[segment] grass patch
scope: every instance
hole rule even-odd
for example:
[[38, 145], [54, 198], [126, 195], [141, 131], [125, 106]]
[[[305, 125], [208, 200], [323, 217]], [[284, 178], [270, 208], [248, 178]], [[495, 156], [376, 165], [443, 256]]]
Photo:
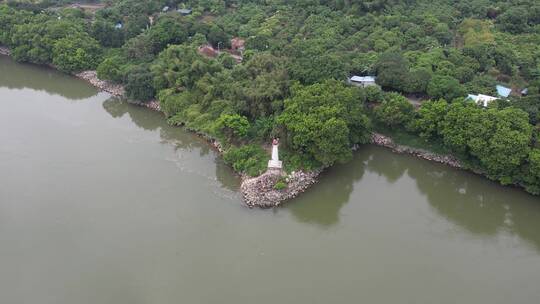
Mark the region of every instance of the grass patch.
[[274, 189], [278, 190], [282, 190], [286, 188], [287, 186], [287, 184], [283, 181], [279, 180], [281, 181], [276, 182], [275, 186], [274, 184]]

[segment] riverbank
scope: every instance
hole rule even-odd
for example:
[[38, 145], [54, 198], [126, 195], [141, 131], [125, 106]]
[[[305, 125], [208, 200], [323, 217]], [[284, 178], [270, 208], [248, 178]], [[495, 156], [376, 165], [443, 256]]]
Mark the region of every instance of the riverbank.
[[100, 80], [97, 76], [97, 71], [82, 71], [82, 72], [74, 74], [74, 76], [80, 79], [84, 80], [89, 83], [93, 86], [112, 95], [116, 97], [124, 97], [125, 93], [125, 90], [123, 86], [119, 84], [115, 84], [108, 81]]
[[[266, 208], [278, 206], [284, 202], [294, 198], [301, 194], [318, 181], [318, 177], [322, 170], [310, 172], [297, 171], [288, 175], [271, 171], [265, 173], [260, 176], [254, 178], [242, 177], [242, 181], [240, 190], [245, 202], [248, 207], [257, 207]], [[436, 153], [426, 149], [422, 149], [398, 144], [390, 137], [379, 133], [373, 133], [371, 139], [371, 144], [391, 149], [393, 152], [412, 155], [419, 158], [444, 164], [454, 168], [465, 169], [486, 177], [485, 173], [479, 172], [460, 162], [457, 158], [447, 154]], [[100, 80], [97, 75], [97, 71], [84, 71], [73, 75], [87, 82], [93, 86], [116, 97], [125, 98], [125, 90], [122, 85]], [[218, 153], [223, 154], [224, 150], [221, 143], [214, 138], [205, 134], [193, 130], [189, 130], [206, 139], [210, 145], [215, 148]], [[148, 102], [129, 102], [157, 111], [161, 111], [158, 100], [152, 100]], [[10, 54], [9, 49], [0, 46], [0, 54], [5, 55]], [[278, 180], [286, 183], [285, 187], [275, 187]]]
[[[126, 98], [125, 94], [126, 92], [124, 86], [120, 84], [113, 83], [109, 81], [99, 79], [97, 75], [97, 71], [91, 70], [87, 70], [89, 71], [84, 71], [74, 74], [74, 76], [85, 81], [89, 83], [93, 86], [116, 97], [121, 98]], [[143, 106], [156, 111], [161, 111], [160, 105], [158, 101], [154, 99], [146, 102], [137, 102], [139, 101], [131, 102], [138, 105]]]
[[458, 168], [463, 169], [464, 167], [457, 158], [451, 155], [443, 155], [432, 152], [427, 150], [396, 144], [393, 139], [389, 137], [379, 133], [374, 132], [371, 137], [371, 143], [375, 145], [385, 147], [390, 149], [394, 152], [402, 154], [409, 154], [419, 158], [444, 164], [454, 168]]
[[[258, 177], [251, 177], [243, 176], [240, 190], [246, 206], [251, 207], [268, 208], [275, 207], [286, 201], [296, 197], [305, 191], [312, 185], [316, 183], [321, 170], [307, 172], [301, 171], [293, 172], [288, 175], [282, 171], [269, 170]], [[86, 81], [95, 87], [112, 95], [121, 98], [125, 97], [125, 90], [123, 86], [99, 79], [96, 71], [85, 71], [75, 74], [76, 77]], [[220, 142], [213, 138], [205, 134], [195, 131], [195, 133], [204, 138], [222, 155], [224, 150]], [[161, 111], [159, 103], [156, 99], [148, 102], [134, 102], [134, 103], [156, 111]], [[286, 186], [282, 189], [276, 189], [276, 183], [282, 180], [285, 182]]]
[[[250, 178], [244, 176], [241, 186], [241, 192], [244, 200], [247, 206], [251, 207], [269, 208], [276, 207], [286, 201], [294, 198], [306, 191], [309, 187], [317, 183], [318, 177], [323, 170], [321, 169], [316, 171], [310, 172], [297, 171], [288, 175], [278, 170], [270, 170], [257, 177]], [[387, 148], [396, 153], [413, 155], [418, 158], [440, 163], [455, 168], [464, 168], [457, 158], [450, 155], [442, 155], [430, 151], [397, 144], [390, 137], [377, 133], [373, 133], [371, 137], [371, 144]], [[287, 185], [284, 189], [277, 189], [276, 184], [280, 181], [285, 181]], [[360, 147], [359, 145], [355, 150]]]

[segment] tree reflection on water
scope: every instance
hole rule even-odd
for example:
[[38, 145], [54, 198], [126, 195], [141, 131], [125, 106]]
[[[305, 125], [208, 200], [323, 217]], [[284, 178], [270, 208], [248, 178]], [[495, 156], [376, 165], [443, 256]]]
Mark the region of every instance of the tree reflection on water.
[[[352, 161], [344, 165], [335, 166], [323, 174], [319, 184], [309, 190], [302, 196], [285, 206], [295, 218], [302, 222], [328, 227], [339, 223], [341, 209], [348, 203], [357, 199], [368, 200], [380, 191], [400, 191], [400, 188], [393, 188], [388, 185], [381, 185], [371, 193], [364, 193], [359, 196], [351, 196], [356, 183], [361, 183], [363, 177], [368, 178], [370, 173], [383, 177], [391, 186], [404, 178], [413, 180], [420, 195], [424, 197], [436, 214], [474, 234], [486, 236], [494, 236], [503, 231], [507, 233], [514, 234], [528, 241], [540, 251], [540, 198], [531, 195], [517, 188], [501, 186], [481, 176], [410, 156], [396, 154], [386, 149], [372, 146], [365, 146], [357, 153]], [[419, 199], [415, 197], [408, 198], [403, 193], [403, 201]]]
[[53, 95], [59, 95], [69, 100], [82, 100], [96, 95], [98, 91], [87, 83], [70, 75], [62, 73], [51, 68], [41, 66], [32, 64], [17, 63], [7, 56], [0, 56], [0, 64], [2, 72], [0, 74], [0, 87], [6, 87], [10, 89], [30, 89], [38, 91], [44, 91]]
[[[212, 149], [206, 140], [180, 127], [175, 127], [167, 124], [165, 117], [161, 113], [147, 109], [147, 108], [127, 103], [116, 98], [112, 98], [103, 102], [103, 107], [113, 118], [121, 118], [128, 114], [131, 121], [138, 127], [148, 131], [158, 131], [161, 139], [162, 143], [172, 145], [176, 151], [181, 150], [197, 151], [201, 157], [209, 155]], [[218, 156], [215, 161], [215, 170], [216, 178], [222, 187], [229, 190], [237, 191], [239, 187], [239, 179], [230, 167], [225, 164]]]
[[540, 251], [540, 236], [538, 232], [540, 228], [540, 198], [529, 194], [520, 189], [511, 187], [504, 187], [481, 176], [462, 170], [450, 168], [444, 165], [418, 159], [408, 155], [398, 155], [381, 148], [373, 147], [371, 153], [373, 157], [367, 164], [367, 170], [384, 176], [390, 181], [395, 181], [396, 176], [406, 175], [414, 180], [420, 193], [425, 195], [430, 206], [441, 216], [472, 233], [482, 235], [493, 236], [502, 231], [517, 235], [533, 244]]
[[365, 162], [369, 159], [369, 154], [359, 154], [351, 163], [334, 166], [321, 174], [319, 183], [310, 188], [307, 192], [303, 194], [291, 202], [285, 205], [298, 220], [302, 222], [315, 224], [324, 227], [329, 227], [338, 223], [340, 215], [340, 211], [344, 205], [350, 201], [350, 196], [354, 187], [354, 183], [362, 179], [365, 171]]
[[[487, 236], [494, 236], [503, 231], [516, 235], [530, 242], [540, 251], [540, 198], [530, 195], [519, 189], [501, 186], [482, 177], [462, 170], [453, 169], [446, 166], [404, 155], [395, 154], [386, 149], [372, 146], [364, 146], [349, 163], [332, 167], [321, 175], [319, 184], [311, 188], [301, 196], [283, 206], [300, 222], [312, 224], [327, 228], [339, 223], [341, 210], [348, 203], [356, 198], [351, 197], [355, 184], [361, 182], [367, 172], [383, 177], [390, 184], [394, 184], [404, 178], [411, 178], [415, 183], [420, 194], [425, 197], [428, 203], [437, 214], [472, 233]], [[211, 148], [205, 140], [181, 128], [169, 126], [161, 114], [139, 106], [131, 105], [113, 98], [104, 102], [103, 107], [112, 117], [120, 118], [126, 115], [140, 128], [150, 131], [158, 131], [163, 143], [172, 144], [177, 149], [197, 150], [201, 156], [209, 155]], [[234, 191], [238, 190], [239, 180], [230, 167], [224, 164], [221, 158], [216, 158], [215, 172], [217, 180], [223, 187]], [[388, 188], [388, 192], [400, 190]], [[367, 194], [362, 199], [370, 199]]]

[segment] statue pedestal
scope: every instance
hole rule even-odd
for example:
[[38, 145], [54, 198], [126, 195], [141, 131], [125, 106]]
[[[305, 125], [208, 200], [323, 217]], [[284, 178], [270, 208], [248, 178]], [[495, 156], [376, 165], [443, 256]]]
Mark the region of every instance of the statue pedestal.
[[279, 154], [278, 149], [279, 143], [277, 139], [274, 139], [272, 145], [272, 157], [268, 162], [268, 169], [274, 169], [281, 170], [282, 168], [282, 161], [279, 160]]
[[282, 169], [282, 161], [272, 159], [268, 161], [268, 168], [271, 169]]

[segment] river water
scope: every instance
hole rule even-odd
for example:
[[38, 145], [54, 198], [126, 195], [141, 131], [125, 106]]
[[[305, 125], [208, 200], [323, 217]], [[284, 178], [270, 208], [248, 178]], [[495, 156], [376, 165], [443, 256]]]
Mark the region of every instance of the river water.
[[503, 187], [478, 176], [372, 146], [363, 147], [349, 164], [335, 167], [324, 173], [319, 183], [304, 195], [280, 208], [269, 210], [248, 209], [242, 206], [238, 191], [239, 179], [204, 141], [181, 129], [167, 126], [160, 114], [143, 108], [122, 103], [78, 80], [48, 69], [18, 64], [0, 55], [0, 303], [14, 304], [259, 303], [540, 303], [540, 199], [517, 189]]

